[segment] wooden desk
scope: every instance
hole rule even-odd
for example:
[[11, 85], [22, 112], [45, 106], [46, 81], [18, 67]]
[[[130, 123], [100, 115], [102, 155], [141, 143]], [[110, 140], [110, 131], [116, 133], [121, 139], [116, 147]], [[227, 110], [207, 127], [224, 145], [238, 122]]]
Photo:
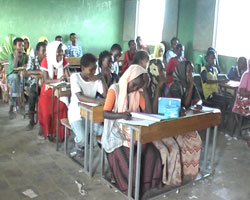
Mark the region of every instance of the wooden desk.
[[[221, 113], [217, 108], [210, 112], [196, 111], [189, 110], [186, 116], [177, 119], [159, 122], [158, 122], [147, 127], [143, 126], [135, 126], [123, 124], [123, 126], [130, 128], [130, 148], [129, 169], [128, 192], [127, 199], [133, 199], [132, 194], [132, 184], [133, 176], [135, 176], [135, 197], [134, 199], [138, 200], [139, 198], [140, 181], [141, 161], [141, 145], [150, 142], [165, 138], [179, 135], [188, 132], [198, 130], [207, 129], [206, 136], [206, 140], [205, 147], [203, 168], [201, 170], [201, 177], [195, 180], [199, 180], [208, 177], [214, 173], [214, 158], [215, 152], [217, 131], [218, 127], [216, 126], [220, 123], [221, 117]], [[207, 164], [208, 149], [210, 136], [210, 128], [215, 126], [214, 131], [211, 156], [210, 167], [210, 171]], [[137, 141], [137, 152], [136, 171], [136, 175], [133, 174], [134, 141]], [[105, 179], [103, 175], [104, 167], [104, 158], [102, 152], [102, 178], [109, 184], [113, 186], [112, 183]]]
[[[93, 157], [93, 123], [99, 123], [104, 121], [103, 114], [103, 106], [91, 106], [87, 105], [82, 102], [81, 102], [78, 104], [81, 110], [81, 116], [85, 118], [85, 139], [84, 158], [84, 170], [91, 178], [93, 175], [93, 169], [92, 165]], [[90, 123], [90, 147], [88, 147], [88, 142], [89, 138], [88, 131], [88, 120]], [[89, 159], [88, 158], [89, 155]]]
[[219, 84], [222, 90], [225, 94], [225, 96], [228, 90], [233, 90], [233, 94], [235, 98], [237, 91], [240, 84], [240, 83], [239, 81], [235, 81], [231, 80], [226, 83], [221, 83]]
[[[53, 134], [54, 115], [54, 97], [56, 92], [57, 100], [57, 106], [56, 129], [56, 142], [57, 146], [56, 149], [58, 152], [58, 144], [59, 126], [59, 107], [60, 97], [66, 96], [70, 96], [71, 95], [70, 88], [70, 84], [67, 82], [57, 85], [53, 84], [47, 84], [48, 87], [52, 89], [52, 93], [51, 108], [51, 124], [52, 124], [50, 133]], [[66, 88], [68, 90], [64, 91], [62, 90], [62, 88]]]
[[76, 70], [76, 69], [80, 68], [80, 58], [79, 57], [75, 58], [77, 57], [70, 57], [66, 58], [70, 65], [69, 67], [72, 69], [74, 69], [75, 72]]

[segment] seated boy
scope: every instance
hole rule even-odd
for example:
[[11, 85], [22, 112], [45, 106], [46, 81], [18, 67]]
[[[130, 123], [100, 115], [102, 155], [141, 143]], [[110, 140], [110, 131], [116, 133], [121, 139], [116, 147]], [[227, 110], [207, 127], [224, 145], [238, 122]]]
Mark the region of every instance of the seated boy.
[[34, 126], [34, 119], [35, 107], [37, 100], [39, 93], [38, 95], [37, 86], [37, 79], [33, 77], [30, 76], [33, 75], [37, 75], [41, 74], [40, 67], [41, 63], [43, 59], [46, 55], [46, 44], [43, 42], [39, 42], [36, 47], [35, 57], [34, 55], [34, 57], [30, 55], [29, 58], [26, 70], [26, 76], [29, 76], [27, 82], [29, 89], [28, 88], [29, 94], [29, 99], [28, 97], [29, 107], [29, 113], [30, 121], [27, 127], [28, 130], [32, 130]]
[[[97, 60], [94, 55], [90, 54], [86, 54], [82, 56], [80, 63], [81, 68], [81, 72], [72, 74], [70, 78], [71, 88], [71, 100], [70, 104], [68, 108], [68, 116], [69, 122], [75, 135], [75, 142], [76, 144], [74, 153], [78, 153], [84, 147], [85, 141], [85, 119], [81, 118], [79, 105], [77, 104], [81, 101], [85, 102], [90, 103], [104, 104], [104, 99], [96, 99], [97, 92], [105, 98], [106, 97], [107, 89], [104, 78], [101, 74], [95, 76], [96, 68], [96, 62]], [[94, 132], [98, 135], [102, 135], [102, 129], [98, 126], [96, 126], [100, 124], [94, 124]]]
[[115, 75], [119, 75], [119, 66], [118, 61], [122, 54], [122, 47], [118, 44], [113, 44], [111, 48], [110, 52], [112, 55], [112, 63], [111, 72], [117, 74]]
[[70, 38], [71, 44], [68, 44], [67, 47], [68, 56], [71, 57], [81, 57], [83, 53], [82, 51], [82, 47], [76, 43], [77, 39], [76, 35], [75, 33], [71, 33], [70, 36]]
[[122, 72], [123, 74], [126, 70], [132, 63], [134, 59], [134, 56], [136, 52], [136, 45], [134, 40], [131, 40], [128, 42], [129, 50], [125, 52], [123, 64], [122, 68]]
[[240, 57], [239, 59], [238, 57], [237, 66], [232, 66], [228, 74], [228, 78], [231, 80], [238, 81], [240, 81], [243, 74], [246, 70], [247, 68], [247, 61], [245, 57]]
[[216, 57], [215, 56], [215, 51], [211, 50], [207, 52], [206, 56], [206, 60], [207, 64], [201, 68], [202, 90], [203, 89], [204, 96], [206, 100], [211, 102], [215, 107], [219, 107], [223, 112], [229, 104], [230, 102], [230, 96], [223, 96], [220, 94], [219, 87], [218, 83], [225, 83], [229, 80], [218, 80], [217, 75], [218, 77], [218, 71], [216, 67], [214, 65]]
[[10, 54], [8, 59], [9, 63], [9, 70], [7, 76], [7, 81], [10, 87], [10, 104], [9, 115], [9, 119], [13, 119], [15, 117], [15, 113], [13, 112], [14, 106], [17, 103], [19, 107], [19, 112], [24, 112], [24, 108], [21, 103], [21, 92], [22, 84], [19, 77], [18, 72], [13, 71], [19, 67], [27, 66], [26, 65], [28, 61], [28, 57], [24, 52], [24, 40], [18, 37], [13, 41], [14, 52]]

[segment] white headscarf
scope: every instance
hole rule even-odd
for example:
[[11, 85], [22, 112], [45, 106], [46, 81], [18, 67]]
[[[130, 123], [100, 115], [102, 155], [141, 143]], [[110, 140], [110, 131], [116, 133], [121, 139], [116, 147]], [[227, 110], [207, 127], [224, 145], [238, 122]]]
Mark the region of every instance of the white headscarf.
[[57, 78], [59, 78], [64, 75], [63, 64], [63, 56], [61, 61], [57, 62], [56, 58], [57, 52], [57, 48], [58, 50], [59, 45], [62, 45], [62, 43], [58, 41], [52, 41], [47, 45], [46, 50], [47, 59], [48, 69], [49, 78], [52, 79], [53, 79], [54, 75], [54, 68], [57, 69]]

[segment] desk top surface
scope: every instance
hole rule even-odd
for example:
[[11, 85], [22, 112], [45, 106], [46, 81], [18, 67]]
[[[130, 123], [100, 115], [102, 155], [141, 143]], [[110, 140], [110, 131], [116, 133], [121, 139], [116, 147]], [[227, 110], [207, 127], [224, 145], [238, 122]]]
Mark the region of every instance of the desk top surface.
[[235, 81], [231, 80], [226, 83], [222, 84], [223, 83], [219, 84], [223, 87], [226, 87], [236, 89], [239, 87], [240, 83], [239, 81]]

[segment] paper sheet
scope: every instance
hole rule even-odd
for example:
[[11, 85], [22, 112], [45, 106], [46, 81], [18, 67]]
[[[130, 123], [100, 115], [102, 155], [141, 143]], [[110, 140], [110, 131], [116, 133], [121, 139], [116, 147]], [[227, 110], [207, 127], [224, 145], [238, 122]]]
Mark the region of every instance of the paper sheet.
[[147, 126], [149, 126], [155, 123], [156, 123], [156, 121], [152, 121], [144, 119], [133, 118], [133, 116], [131, 120], [128, 120], [120, 119], [119, 118], [118, 123], [121, 123], [131, 125]]
[[22, 193], [26, 196], [31, 197], [29, 198], [34, 198], [38, 196], [32, 189], [28, 189], [23, 192]]
[[100, 104], [92, 103], [85, 102], [81, 102], [79, 103], [85, 104], [89, 106], [95, 107], [99, 105]]

